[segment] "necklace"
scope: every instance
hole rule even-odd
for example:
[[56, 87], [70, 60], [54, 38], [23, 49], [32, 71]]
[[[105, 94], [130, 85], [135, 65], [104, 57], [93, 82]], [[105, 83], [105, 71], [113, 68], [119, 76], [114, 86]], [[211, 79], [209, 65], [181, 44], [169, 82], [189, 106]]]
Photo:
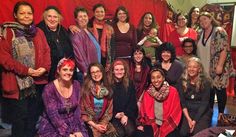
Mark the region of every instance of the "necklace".
[[[67, 113], [68, 115], [72, 106], [72, 104], [70, 100], [71, 95], [72, 85], [69, 86], [69, 88], [65, 87], [63, 88], [65, 89], [62, 88], [59, 81], [58, 82], [59, 92], [63, 98], [63, 106], [64, 106]], [[68, 94], [65, 94], [66, 93]]]
[[202, 43], [203, 46], [206, 46], [206, 44], [212, 34], [213, 30], [214, 27], [212, 27], [211, 31], [207, 38], [205, 38], [205, 31], [203, 32]]

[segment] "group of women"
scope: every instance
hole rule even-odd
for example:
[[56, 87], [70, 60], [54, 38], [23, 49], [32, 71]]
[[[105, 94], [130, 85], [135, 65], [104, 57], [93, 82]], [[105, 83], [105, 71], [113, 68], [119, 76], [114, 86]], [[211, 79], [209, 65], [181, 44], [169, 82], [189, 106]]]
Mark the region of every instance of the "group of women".
[[[34, 8], [27, 2], [21, 1], [16, 3], [13, 13], [16, 22], [3, 23], [1, 31], [3, 35], [0, 48], [0, 64], [2, 68], [2, 77], [1, 81], [4, 103], [12, 113], [8, 116], [12, 125], [12, 137], [33, 137], [36, 133], [43, 137], [49, 136], [84, 137], [135, 137], [173, 137], [193, 135], [205, 128], [209, 127], [212, 113], [210, 108], [214, 103], [214, 97], [216, 93], [219, 105], [219, 120], [223, 119], [224, 109], [227, 97], [226, 93], [227, 79], [233, 70], [229, 54], [229, 48], [226, 34], [223, 28], [219, 27], [211, 14], [204, 12], [199, 15], [199, 9], [194, 7], [191, 11], [189, 25], [186, 16], [180, 13], [177, 17], [177, 29], [171, 33], [168, 41], [161, 42], [157, 35], [158, 26], [152, 13], [147, 11], [142, 17], [137, 29], [129, 22], [128, 10], [122, 6], [117, 8], [113, 22], [109, 25], [105, 20], [105, 7], [101, 4], [97, 4], [93, 7], [94, 17], [89, 21], [88, 12], [84, 7], [79, 7], [74, 10], [75, 25], [70, 26], [70, 34], [60, 23], [63, 17], [59, 9], [54, 6], [47, 7], [43, 14], [43, 20], [36, 26], [33, 21]], [[154, 47], [155, 55], [155, 60], [153, 63], [145, 48]], [[143, 39], [142, 45], [136, 44]], [[196, 43], [198, 30], [200, 35]], [[148, 35], [153, 37], [146, 37]]]

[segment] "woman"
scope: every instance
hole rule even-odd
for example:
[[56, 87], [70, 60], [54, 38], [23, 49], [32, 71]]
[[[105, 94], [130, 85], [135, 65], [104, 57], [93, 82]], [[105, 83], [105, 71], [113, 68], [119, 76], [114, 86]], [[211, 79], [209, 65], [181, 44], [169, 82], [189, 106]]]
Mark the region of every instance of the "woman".
[[197, 39], [197, 35], [196, 31], [191, 28], [188, 28], [187, 25], [187, 16], [182, 13], [178, 13], [176, 18], [177, 20], [176, 19], [177, 26], [176, 30], [175, 30], [170, 34], [168, 42], [172, 43], [174, 46], [176, 50], [176, 56], [179, 57], [183, 55], [183, 50], [181, 46], [182, 43], [184, 39], [189, 38], [193, 38], [191, 39], [195, 40]]
[[136, 92], [136, 98], [138, 101], [140, 97], [143, 93], [144, 89], [147, 85], [147, 80], [150, 69], [149, 65], [148, 64], [150, 64], [150, 60], [149, 62], [148, 61], [145, 57], [145, 53], [143, 49], [140, 47], [139, 47], [135, 49], [132, 55], [132, 59], [130, 63], [130, 78], [134, 83], [135, 88]]
[[87, 125], [88, 133], [89, 131], [89, 136], [97, 137], [106, 136], [111, 137], [115, 137], [117, 133], [116, 132], [113, 126], [110, 122], [110, 121], [112, 117], [113, 106], [112, 97], [112, 91], [108, 83], [106, 76], [105, 71], [102, 65], [97, 63], [93, 63], [89, 65], [87, 74], [82, 88], [81, 107], [82, 116], [82, 120], [84, 120]]
[[90, 21], [90, 27], [92, 32], [96, 38], [96, 39], [99, 43], [101, 48], [101, 54], [102, 54], [101, 58], [101, 62], [104, 67], [108, 67], [106, 69], [108, 70], [110, 65], [114, 59], [114, 51], [112, 51], [114, 46], [114, 31], [112, 27], [105, 22], [105, 6], [101, 4], [97, 4], [93, 6], [93, 10], [94, 16]]
[[[106, 13], [105, 6], [102, 4], [97, 4], [93, 6], [93, 11], [94, 15], [91, 19], [88, 24], [89, 30], [92, 32], [96, 39], [98, 41], [101, 48], [101, 62], [104, 67], [106, 67], [106, 70], [108, 70], [110, 65], [114, 59], [114, 31], [112, 27], [106, 23], [105, 18], [105, 11]], [[69, 27], [72, 32], [76, 32], [80, 31], [78, 27], [73, 25], [72, 25]]]
[[164, 72], [160, 69], [159, 68], [155, 68], [151, 70], [150, 75], [150, 79], [151, 83], [147, 89], [144, 93], [143, 97], [140, 103], [141, 104], [140, 108], [140, 112], [138, 120], [139, 124], [137, 128], [138, 130], [135, 137], [179, 137], [179, 133], [177, 129], [178, 124], [179, 125], [181, 118], [182, 113], [181, 109], [180, 100], [177, 90], [173, 87], [169, 85], [167, 81], [165, 81], [165, 76]]
[[188, 21], [187, 27], [191, 28], [195, 30], [197, 33], [200, 29], [200, 27], [198, 19], [200, 14], [200, 9], [199, 8], [194, 6], [194, 7], [191, 8], [188, 14], [188, 18], [189, 16]]
[[166, 78], [165, 76], [167, 82], [172, 86], [177, 87], [175, 88], [179, 89], [180, 83], [180, 78], [183, 72], [184, 66], [182, 62], [181, 62], [177, 59], [176, 58], [175, 50], [174, 46], [170, 43], [164, 43], [158, 47], [157, 52], [157, 59], [160, 61], [157, 64], [157, 66], [160, 66], [166, 73]]
[[191, 57], [187, 62], [186, 67], [182, 76], [182, 90], [180, 90], [180, 94], [182, 107], [184, 116], [182, 117], [182, 121], [180, 125], [180, 132], [182, 137], [188, 137], [194, 135], [202, 130], [207, 128], [210, 127], [212, 112], [210, 109], [209, 105], [210, 95], [210, 89], [211, 85], [209, 80], [207, 79], [205, 73], [204, 75], [204, 70], [199, 58], [193, 57]]
[[76, 62], [76, 64], [79, 70], [77, 71], [78, 77], [78, 78], [82, 84], [83, 80], [83, 77], [86, 76], [86, 72], [89, 65], [90, 64], [94, 62], [100, 62], [101, 60], [101, 50], [99, 44], [96, 39], [88, 29], [88, 13], [86, 9], [82, 7], [76, 7], [74, 11], [74, 17], [76, 21], [77, 25], [77, 27], [81, 30], [75, 33], [70, 36], [73, 47], [74, 54]]
[[112, 123], [114, 126], [119, 136], [120, 137], [132, 137], [134, 132], [136, 128], [135, 123], [137, 116], [137, 103], [135, 93], [135, 88], [133, 84], [129, 78], [129, 71], [128, 66], [124, 60], [118, 59], [116, 60], [115, 60], [111, 67], [110, 75], [109, 80], [111, 83], [112, 88], [113, 92], [113, 114]]
[[5, 103], [9, 105], [7, 109], [11, 110], [11, 114], [7, 114], [11, 117], [12, 127], [12, 136], [16, 137], [33, 137], [36, 132], [35, 126], [43, 107], [41, 99], [41, 94], [44, 86], [48, 81], [47, 76], [50, 69], [50, 50], [43, 32], [34, 25], [33, 21], [33, 17], [34, 10], [32, 6], [27, 2], [21, 2], [16, 3], [13, 10], [13, 14], [16, 22], [12, 22], [3, 24], [3, 29], [5, 36], [0, 42], [0, 64], [3, 68], [2, 73], [2, 79], [1, 84], [3, 91], [3, 95]]
[[128, 11], [125, 7], [121, 6], [116, 9], [115, 16], [113, 20], [113, 26], [115, 38], [115, 48], [114, 46], [115, 52], [115, 58], [122, 58], [127, 60], [125, 61], [129, 61], [131, 57], [133, 51], [136, 46], [137, 42], [137, 36], [136, 31], [134, 26], [129, 23], [129, 16]]
[[51, 50], [51, 67], [48, 78], [49, 78], [49, 81], [53, 81], [55, 78], [56, 71], [57, 69], [57, 65], [60, 59], [61, 59], [64, 57], [72, 57], [73, 59], [73, 51], [69, 36], [67, 31], [61, 24], [62, 19], [63, 19], [62, 15], [60, 11], [57, 7], [53, 6], [49, 6], [44, 10], [43, 15], [43, 21], [42, 21], [37, 25], [44, 33], [46, 37], [48, 43]]
[[57, 79], [45, 86], [44, 91], [42, 96], [45, 108], [44, 112], [39, 122], [39, 130], [38, 132], [40, 137], [49, 137], [47, 136], [54, 137], [88, 137], [88, 135], [83, 122], [81, 119], [81, 114], [79, 105], [80, 95], [80, 85], [78, 81], [73, 81], [72, 78], [75, 66], [75, 62], [70, 59], [62, 58], [59, 62], [57, 66]]
[[186, 64], [189, 58], [193, 57], [197, 57], [196, 56], [197, 47], [196, 44], [194, 40], [190, 38], [188, 38], [184, 40], [182, 44], [182, 45], [184, 52], [184, 53], [180, 59], [184, 64]]
[[202, 30], [200, 33], [199, 39], [197, 45], [198, 48], [197, 53], [199, 57], [202, 61], [204, 68], [212, 80], [213, 88], [212, 86], [210, 97], [210, 107], [213, 108], [215, 95], [216, 94], [218, 102], [219, 115], [218, 116], [219, 124], [225, 121], [223, 116], [226, 103], [227, 99], [226, 89], [228, 82], [229, 77], [232, 72], [233, 72], [233, 68], [230, 53], [229, 51], [228, 36], [225, 30], [217, 25], [217, 22], [211, 14], [207, 12], [204, 12], [200, 14], [199, 20]]
[[152, 28], [156, 28], [158, 29], [159, 27], [154, 16], [151, 12], [145, 12], [141, 18], [138, 25], [137, 30], [137, 40], [139, 41], [143, 39], [144, 37], [148, 35]]

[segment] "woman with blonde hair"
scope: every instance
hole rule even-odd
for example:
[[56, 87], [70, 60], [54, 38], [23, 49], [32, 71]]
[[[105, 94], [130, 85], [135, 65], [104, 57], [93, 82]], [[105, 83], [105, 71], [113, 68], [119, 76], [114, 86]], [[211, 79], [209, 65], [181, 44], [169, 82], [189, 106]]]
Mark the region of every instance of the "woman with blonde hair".
[[211, 85], [209, 80], [206, 76], [204, 72], [204, 70], [199, 58], [195, 57], [190, 57], [187, 62], [186, 67], [182, 76], [182, 86], [180, 91], [179, 92], [180, 94], [182, 107], [184, 116], [183, 115], [182, 120], [180, 126], [180, 132], [182, 137], [193, 135], [204, 129], [209, 127], [210, 126], [212, 110], [211, 112], [209, 105], [210, 95], [210, 91]]
[[109, 77], [109, 81], [111, 81], [111, 84], [113, 92], [113, 115], [112, 122], [118, 133], [119, 137], [132, 137], [134, 132], [136, 128], [135, 123], [137, 116], [137, 111], [136, 92], [135, 87], [132, 81], [130, 80], [129, 75], [129, 70], [128, 66], [124, 60], [120, 59], [116, 59], [111, 66], [110, 74]]
[[202, 60], [202, 63], [207, 74], [212, 80], [213, 87], [211, 88], [210, 101], [210, 107], [213, 108], [215, 95], [217, 95], [219, 114], [218, 116], [219, 124], [227, 122], [227, 121], [224, 117], [224, 111], [227, 99], [226, 88], [227, 87], [229, 78], [232, 72], [234, 71], [233, 68], [230, 52], [228, 40], [228, 36], [226, 32], [223, 28], [219, 26], [217, 22], [211, 14], [207, 12], [202, 12], [199, 17], [199, 22], [202, 29], [203, 30], [199, 33], [200, 35], [197, 44], [198, 50], [197, 48], [197, 53], [198, 57]]

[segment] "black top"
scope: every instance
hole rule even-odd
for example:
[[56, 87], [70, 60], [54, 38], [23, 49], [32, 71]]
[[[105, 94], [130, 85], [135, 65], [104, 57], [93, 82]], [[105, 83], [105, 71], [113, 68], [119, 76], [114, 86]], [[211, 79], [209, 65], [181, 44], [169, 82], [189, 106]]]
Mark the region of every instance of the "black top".
[[73, 50], [71, 42], [67, 31], [63, 26], [59, 25], [56, 31], [51, 31], [47, 26], [44, 21], [41, 21], [37, 26], [43, 31], [46, 37], [48, 44], [50, 48], [51, 58], [51, 68], [49, 74], [49, 81], [51, 81], [55, 79], [55, 75], [57, 67], [58, 62], [64, 57], [70, 58], [74, 58]]
[[196, 86], [189, 83], [187, 85], [187, 89], [185, 93], [183, 90], [184, 89], [181, 89], [180, 94], [180, 96], [182, 108], [187, 108], [191, 118], [197, 121], [210, 109], [209, 107], [210, 93], [210, 89], [211, 85], [209, 81], [208, 80], [204, 80], [202, 84], [203, 84], [203, 88], [201, 88], [197, 93], [196, 88]]
[[126, 91], [124, 86], [123, 84], [119, 82], [114, 84], [112, 88], [114, 93], [113, 94], [113, 118], [119, 112], [124, 112], [126, 116], [128, 116], [129, 119], [136, 120], [138, 112], [137, 103], [135, 93], [135, 88], [132, 82], [130, 81], [128, 89], [128, 91]]

